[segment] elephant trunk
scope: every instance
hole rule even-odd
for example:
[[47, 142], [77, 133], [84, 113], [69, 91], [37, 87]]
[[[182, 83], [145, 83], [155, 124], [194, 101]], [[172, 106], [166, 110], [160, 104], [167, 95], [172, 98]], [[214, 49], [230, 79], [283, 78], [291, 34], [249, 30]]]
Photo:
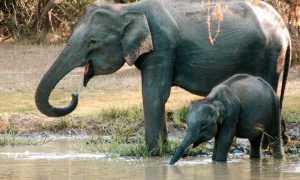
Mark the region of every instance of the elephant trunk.
[[183, 154], [186, 148], [194, 142], [195, 142], [195, 139], [194, 139], [192, 134], [190, 133], [188, 133], [183, 140], [180, 145], [177, 149], [171, 160], [169, 161], [169, 165], [174, 165], [180, 158]]
[[52, 91], [61, 79], [67, 74], [75, 68], [81, 66], [81, 65], [77, 63], [78, 64], [74, 63], [78, 58], [72, 53], [68, 52], [68, 48], [67, 46], [58, 58], [43, 77], [38, 86], [36, 92], [35, 97], [35, 101], [36, 105], [39, 110], [39, 111], [48, 116], [53, 117], [58, 117], [66, 115], [72, 112], [76, 107], [78, 103], [78, 94], [77, 92], [73, 92], [72, 97], [72, 101], [68, 104], [64, 106], [60, 107], [53, 107], [49, 102], [49, 98]]

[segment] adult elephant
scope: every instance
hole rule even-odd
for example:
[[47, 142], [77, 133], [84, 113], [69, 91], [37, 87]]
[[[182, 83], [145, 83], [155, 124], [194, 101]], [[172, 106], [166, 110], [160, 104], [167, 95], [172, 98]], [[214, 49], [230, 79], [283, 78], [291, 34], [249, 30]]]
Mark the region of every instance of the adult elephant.
[[[182, 7], [173, 4], [180, 1], [168, 2], [168, 7], [156, 0], [146, 0], [135, 3], [123, 5], [118, 4], [94, 6], [90, 7], [70, 37], [65, 48], [38, 85], [35, 97], [36, 104], [39, 110], [46, 115], [54, 117], [63, 116], [70, 113], [76, 108], [78, 101], [78, 95], [74, 93], [71, 102], [63, 107], [55, 107], [49, 104], [49, 97], [58, 82], [68, 73], [76, 67], [85, 67], [84, 80], [85, 87], [92, 76], [112, 73], [121, 68], [126, 61], [130, 65], [134, 65], [141, 71], [142, 79], [142, 89], [145, 125], [145, 140], [151, 151], [157, 147], [159, 138], [167, 140], [167, 131], [164, 115], [166, 102], [170, 94], [171, 86], [178, 86], [192, 93], [203, 96], [207, 95], [214, 86], [236, 73], [246, 73], [261, 77], [271, 84], [276, 92], [280, 74], [284, 70], [281, 98], [282, 103], [290, 59], [291, 49], [290, 37], [287, 29], [279, 14], [269, 5], [263, 2], [253, 4], [249, 1], [223, 1], [217, 12], [222, 12], [223, 20], [219, 23], [213, 20], [216, 15], [215, 4], [206, 4], [202, 2], [181, 2]], [[218, 32], [218, 36], [212, 45], [208, 37], [213, 37]], [[212, 19], [208, 21], [208, 11]]]

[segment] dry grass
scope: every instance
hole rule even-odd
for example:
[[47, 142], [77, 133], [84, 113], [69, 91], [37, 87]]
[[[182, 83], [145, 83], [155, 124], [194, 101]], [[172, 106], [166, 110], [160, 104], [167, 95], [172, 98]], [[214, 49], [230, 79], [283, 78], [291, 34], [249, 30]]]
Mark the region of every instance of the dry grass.
[[[34, 96], [35, 90], [39, 82], [43, 75], [58, 56], [64, 45], [52, 45], [44, 46], [12, 44], [0, 44], [0, 114], [6, 113], [9, 114], [39, 114], [35, 107], [34, 100]], [[83, 68], [76, 69], [69, 73], [56, 87], [51, 96], [51, 103], [59, 105], [68, 102], [71, 96], [71, 92], [76, 89], [79, 90], [80, 96], [79, 105], [74, 114], [79, 116], [89, 114], [93, 112], [112, 107], [126, 107], [134, 105], [141, 105], [142, 101], [141, 94], [141, 86], [140, 73], [136, 68], [125, 65], [124, 67], [114, 74], [94, 77], [89, 83], [87, 88], [83, 88], [82, 84], [83, 78]], [[167, 108], [175, 108], [176, 106], [184, 104], [197, 97], [178, 88], [173, 88], [171, 96]]]

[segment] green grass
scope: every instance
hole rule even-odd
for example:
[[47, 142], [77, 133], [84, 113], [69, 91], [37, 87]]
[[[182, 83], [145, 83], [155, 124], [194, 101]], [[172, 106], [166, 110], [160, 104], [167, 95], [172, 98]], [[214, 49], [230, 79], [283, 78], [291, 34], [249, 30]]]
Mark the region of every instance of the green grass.
[[20, 137], [18, 136], [14, 133], [3, 133], [5, 134], [0, 134], [0, 146], [15, 146], [32, 145], [37, 145], [38, 143], [38, 141], [32, 138], [26, 137]]
[[59, 119], [53, 123], [51, 124], [47, 127], [45, 127], [51, 131], [55, 132], [66, 129], [71, 127], [71, 120], [66, 118], [61, 118]]
[[300, 121], [300, 112], [286, 111], [284, 111], [282, 115], [282, 118], [287, 122], [296, 122]]
[[151, 152], [148, 151], [144, 141], [143, 138], [139, 137], [129, 144], [128, 139], [123, 139], [115, 137], [117, 136], [112, 137], [112, 139], [108, 141], [104, 139], [103, 138], [103, 137], [96, 136], [91, 138], [90, 138], [87, 143], [89, 148], [93, 151], [97, 151], [115, 156], [130, 156], [143, 157], [150, 156]]
[[[87, 143], [90, 150], [105, 153], [112, 156], [120, 156], [143, 157], [147, 157], [155, 155], [164, 156], [172, 156], [175, 152], [180, 143], [179, 140], [169, 140], [168, 143], [158, 143], [159, 145], [158, 149], [154, 153], [148, 150], [143, 137], [138, 137], [133, 142], [129, 142], [121, 137], [116, 138], [115, 136], [108, 140], [102, 137], [94, 136], [89, 139]], [[210, 153], [205, 142], [197, 147], [193, 149], [191, 145], [186, 149], [185, 154], [189, 156], [196, 156]], [[156, 153], [159, 152], [159, 154]]]
[[141, 119], [143, 116], [143, 111], [141, 107], [136, 105], [134, 105], [134, 106], [122, 108], [118, 107], [114, 107], [107, 109], [102, 110], [100, 114], [102, 119], [109, 120], [114, 120], [118, 118], [129, 119]]
[[174, 127], [177, 128], [181, 128], [185, 127], [186, 120], [186, 116], [188, 111], [188, 106], [183, 105], [185, 106], [180, 107], [173, 112], [172, 115], [171, 119], [173, 120]]
[[[143, 116], [143, 112], [141, 106], [131, 106], [133, 107], [120, 108], [116, 107], [104, 110], [100, 112], [97, 118], [99, 123], [103, 125], [99, 127], [98, 135], [92, 136], [88, 141], [89, 147], [94, 151], [98, 151], [109, 154], [115, 156], [126, 156], [145, 157], [153, 155], [153, 152], [149, 152], [145, 143], [144, 139]], [[178, 143], [170, 142], [166, 145], [159, 141], [159, 149], [155, 153], [159, 152], [159, 155], [170, 155], [175, 149]]]
[[[143, 117], [142, 108], [138, 106], [132, 106], [134, 107], [120, 108], [113, 108], [105, 110], [99, 113], [98, 117], [100, 125], [97, 135], [92, 136], [87, 142], [89, 148], [93, 151], [98, 151], [109, 154], [113, 156], [123, 156], [146, 157], [154, 155], [164, 156], [168, 156], [173, 155], [180, 142], [177, 140], [169, 140], [168, 143], [163, 143], [163, 140], [158, 140], [159, 148], [153, 151], [154, 152], [149, 152], [144, 140], [144, 124], [142, 118]], [[170, 113], [171, 115], [168, 120], [171, 126], [183, 128], [185, 127], [185, 123], [184, 118], [187, 112], [187, 106], [184, 106], [175, 110]], [[193, 149], [191, 147], [187, 149], [186, 153], [191, 156], [195, 156], [207, 152], [206, 143], [204, 143], [197, 148]]]
[[284, 99], [283, 106], [282, 116], [285, 121], [289, 122], [296, 121], [300, 121], [300, 94], [296, 93], [291, 93], [293, 94], [287, 94]]

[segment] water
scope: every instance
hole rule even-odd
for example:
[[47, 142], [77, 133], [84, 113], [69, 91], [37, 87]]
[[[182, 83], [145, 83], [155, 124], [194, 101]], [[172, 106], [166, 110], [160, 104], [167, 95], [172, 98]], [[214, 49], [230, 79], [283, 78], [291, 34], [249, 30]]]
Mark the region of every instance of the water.
[[228, 179], [232, 180], [237, 179], [269, 179], [300, 180], [300, 162], [291, 160], [277, 161], [270, 158], [264, 158], [261, 160], [251, 160], [247, 157], [243, 158], [232, 158], [226, 163], [213, 163], [209, 157], [202, 158], [198, 157], [193, 157], [183, 160], [182, 159], [174, 166], [167, 165], [169, 158], [146, 158], [142, 159], [124, 158], [120, 157], [114, 158], [108, 157], [100, 153], [88, 153], [84, 139], [80, 138], [71, 138], [66, 137], [62, 138], [56, 138], [52, 141], [43, 145], [37, 146], [9, 147], [4, 147], [0, 148], [0, 179], [81, 179], [145, 179], [149, 180], [172, 179], [220, 179], [224, 180]]

